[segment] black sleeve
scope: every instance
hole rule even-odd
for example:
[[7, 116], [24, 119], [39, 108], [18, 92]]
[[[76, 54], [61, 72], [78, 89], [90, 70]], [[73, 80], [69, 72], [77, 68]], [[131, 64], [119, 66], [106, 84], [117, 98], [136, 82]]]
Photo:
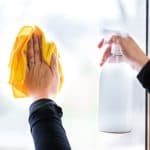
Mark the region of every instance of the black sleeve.
[[54, 101], [47, 99], [41, 99], [43, 100], [38, 100], [31, 105], [30, 108], [29, 122], [31, 130], [31, 134], [32, 134], [36, 150], [71, 150], [70, 145], [67, 138], [65, 131], [62, 124], [61, 118], [63, 113], [62, 114], [62, 110]]
[[144, 67], [142, 69], [137, 76], [138, 79], [144, 88], [148, 90], [149, 93], [150, 91], [150, 61], [148, 61]]

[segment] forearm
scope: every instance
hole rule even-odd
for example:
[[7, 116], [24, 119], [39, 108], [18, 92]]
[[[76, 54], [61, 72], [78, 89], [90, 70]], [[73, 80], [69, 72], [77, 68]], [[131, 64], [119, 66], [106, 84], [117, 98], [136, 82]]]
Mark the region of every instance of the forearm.
[[30, 122], [31, 131], [35, 145], [36, 150], [49, 150], [51, 149], [56, 150], [54, 149], [61, 150], [69, 150], [71, 149], [65, 132], [64, 128], [63, 128], [61, 119], [62, 115], [62, 110], [58, 105], [57, 107], [56, 103], [51, 100], [45, 99], [44, 101], [43, 99], [35, 102], [31, 105], [30, 109], [29, 124]]

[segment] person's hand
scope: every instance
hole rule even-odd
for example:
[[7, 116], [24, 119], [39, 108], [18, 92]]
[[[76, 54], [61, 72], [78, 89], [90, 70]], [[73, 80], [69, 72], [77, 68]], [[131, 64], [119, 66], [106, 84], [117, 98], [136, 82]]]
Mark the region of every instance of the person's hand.
[[25, 84], [28, 90], [30, 96], [32, 97], [36, 100], [42, 98], [48, 98], [49, 96], [53, 96], [57, 93], [59, 82], [59, 77], [58, 66], [56, 58], [57, 57], [53, 54], [52, 56], [51, 63], [50, 67], [45, 63], [42, 57], [42, 52], [41, 39], [42, 38], [35, 34], [34, 34], [28, 43], [26, 55], [27, 61], [27, 71], [25, 80]]
[[[111, 44], [114, 43], [119, 44], [121, 46], [124, 57], [125, 56], [129, 63], [132, 67], [137, 69], [141, 68], [146, 64], [149, 59], [144, 53], [134, 40], [129, 36], [127, 37], [118, 36], [116, 35], [115, 37], [115, 35], [111, 37], [108, 43], [109, 43], [109, 45], [105, 51], [103, 56], [102, 58], [101, 65], [103, 65], [111, 54]], [[98, 46], [100, 49], [104, 44], [104, 39], [102, 39]]]

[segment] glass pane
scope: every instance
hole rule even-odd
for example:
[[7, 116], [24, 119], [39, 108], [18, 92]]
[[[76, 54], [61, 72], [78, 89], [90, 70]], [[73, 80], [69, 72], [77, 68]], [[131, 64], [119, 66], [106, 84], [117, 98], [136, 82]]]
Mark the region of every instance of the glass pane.
[[34, 0], [15, 0], [11, 1], [7, 0], [0, 0], [0, 17], [1, 21], [0, 28], [0, 48], [2, 52], [0, 56], [0, 72], [1, 76], [0, 81], [1, 100], [0, 111], [0, 149], [10, 150], [33, 150], [34, 147], [28, 124], [28, 108], [32, 101], [28, 99], [18, 100], [14, 99], [9, 85], [8, 84], [9, 71], [7, 67], [11, 49], [16, 36], [21, 26], [29, 24], [30, 25], [38, 24], [42, 28], [46, 35], [47, 39], [56, 41], [62, 56], [65, 79], [65, 83], [62, 91], [57, 99], [57, 103], [63, 107], [64, 113], [63, 120], [66, 131], [73, 150], [79, 150], [83, 149], [90, 150], [145, 150], [145, 92], [136, 80], [134, 82], [135, 86], [133, 91], [134, 99], [133, 103], [134, 109], [133, 114], [133, 127], [132, 132], [124, 134], [117, 134], [103, 133], [98, 130], [98, 97], [99, 93], [98, 89], [100, 67], [99, 64], [102, 53], [97, 48], [97, 44], [102, 37], [105, 29], [111, 29], [124, 31], [130, 33], [136, 40], [139, 43], [143, 50], [145, 50], [145, 1], [139, 0], [81, 0], [44, 0], [40, 1]]

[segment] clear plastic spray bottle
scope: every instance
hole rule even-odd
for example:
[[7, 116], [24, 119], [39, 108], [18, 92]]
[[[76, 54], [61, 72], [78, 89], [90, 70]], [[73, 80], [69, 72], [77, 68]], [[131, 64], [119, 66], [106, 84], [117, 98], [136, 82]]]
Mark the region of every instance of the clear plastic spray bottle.
[[121, 48], [120, 46], [116, 44], [112, 44], [111, 52], [111, 56], [108, 59], [108, 60], [102, 67], [99, 84], [99, 130], [104, 132], [115, 133], [124, 133], [131, 132], [132, 128], [132, 102], [133, 98], [132, 94], [133, 82], [133, 78], [132, 69], [126, 62], [122, 53]]

